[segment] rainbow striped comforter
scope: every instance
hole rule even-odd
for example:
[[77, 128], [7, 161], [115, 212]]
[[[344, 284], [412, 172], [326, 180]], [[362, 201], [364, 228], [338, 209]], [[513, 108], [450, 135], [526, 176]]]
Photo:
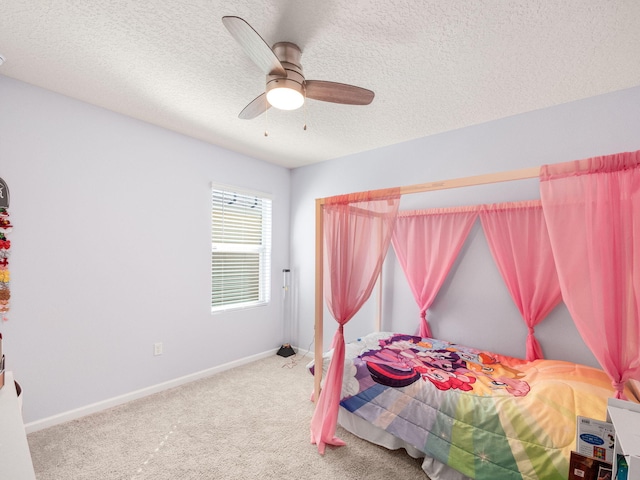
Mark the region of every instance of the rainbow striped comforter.
[[375, 333], [347, 345], [345, 370], [341, 406], [360, 417], [410, 444], [431, 457], [475, 479], [567, 479], [570, 453], [575, 447], [576, 415], [605, 420], [607, 399], [614, 394], [611, 382], [601, 370], [562, 361], [546, 360], [527, 361], [433, 339], [390, 333]]

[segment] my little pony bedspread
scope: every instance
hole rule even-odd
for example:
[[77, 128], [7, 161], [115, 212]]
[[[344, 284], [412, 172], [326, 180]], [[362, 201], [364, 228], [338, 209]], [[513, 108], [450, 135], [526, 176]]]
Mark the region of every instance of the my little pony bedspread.
[[347, 345], [341, 407], [406, 442], [425, 454], [474, 479], [567, 479], [570, 453], [575, 447], [576, 419], [578, 415], [605, 420], [607, 399], [613, 395], [612, 383], [602, 371], [589, 367], [562, 361], [548, 360], [526, 361], [434, 339], [391, 333], [374, 333]]

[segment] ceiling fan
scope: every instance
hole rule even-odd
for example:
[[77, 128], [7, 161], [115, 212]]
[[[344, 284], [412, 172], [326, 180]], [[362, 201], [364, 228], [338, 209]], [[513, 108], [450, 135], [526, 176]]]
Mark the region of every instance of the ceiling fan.
[[302, 106], [307, 98], [333, 103], [353, 105], [369, 105], [374, 97], [374, 92], [364, 88], [341, 83], [318, 80], [305, 80], [300, 60], [302, 52], [296, 44], [288, 42], [277, 42], [271, 48], [253, 28], [242, 18], [235, 16], [224, 16], [221, 21], [250, 58], [266, 75], [266, 91], [249, 103], [239, 114], [240, 119], [254, 119], [272, 106], [284, 110], [293, 110]]

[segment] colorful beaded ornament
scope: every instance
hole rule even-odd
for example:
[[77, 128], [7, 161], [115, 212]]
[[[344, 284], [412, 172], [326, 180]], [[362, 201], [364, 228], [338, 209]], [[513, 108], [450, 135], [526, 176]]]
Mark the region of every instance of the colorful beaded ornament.
[[9, 311], [10, 287], [10, 273], [8, 268], [11, 243], [6, 237], [7, 233], [11, 232], [12, 228], [9, 218], [9, 214], [6, 208], [0, 208], [0, 312], [3, 321], [7, 321], [6, 313]]

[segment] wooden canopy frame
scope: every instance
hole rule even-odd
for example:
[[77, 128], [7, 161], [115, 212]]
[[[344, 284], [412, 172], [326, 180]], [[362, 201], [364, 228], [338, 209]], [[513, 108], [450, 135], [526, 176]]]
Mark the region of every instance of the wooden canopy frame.
[[[323, 216], [323, 208], [327, 198], [316, 199], [315, 278], [315, 337], [314, 360], [316, 367], [314, 371], [314, 402], [319, 398], [322, 378], [323, 333], [324, 311], [323, 284], [324, 280], [323, 263], [323, 239], [324, 235]], [[399, 187], [401, 195], [487, 184], [534, 178], [539, 177], [540, 167], [522, 169], [453, 179]], [[388, 189], [369, 191], [369, 198], [374, 199], [388, 194]]]

